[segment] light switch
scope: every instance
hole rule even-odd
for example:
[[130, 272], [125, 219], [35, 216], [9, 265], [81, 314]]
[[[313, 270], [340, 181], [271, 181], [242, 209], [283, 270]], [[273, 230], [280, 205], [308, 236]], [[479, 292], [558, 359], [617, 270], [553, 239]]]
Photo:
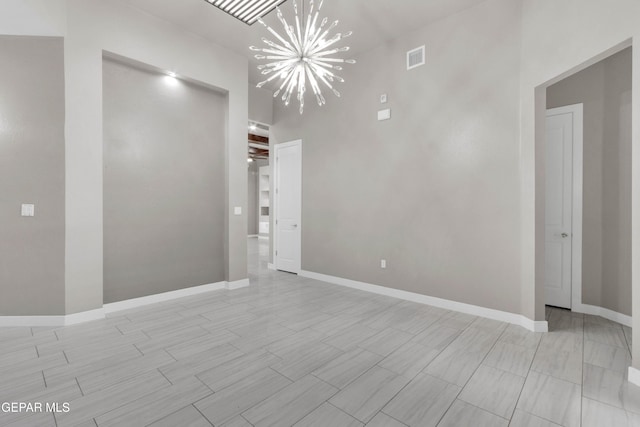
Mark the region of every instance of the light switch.
[[22, 204], [21, 207], [21, 216], [26, 217], [33, 217], [35, 212], [35, 208], [34, 204]]
[[242, 207], [234, 207], [234, 215], [238, 216], [242, 215]]
[[386, 110], [382, 110], [378, 111], [378, 119], [379, 121], [388, 120], [391, 118], [391, 110], [389, 109], [384, 109]]
[[385, 93], [386, 94], [381, 94], [380, 97], [380, 103], [383, 103], [381, 104], [387, 103], [387, 94]]

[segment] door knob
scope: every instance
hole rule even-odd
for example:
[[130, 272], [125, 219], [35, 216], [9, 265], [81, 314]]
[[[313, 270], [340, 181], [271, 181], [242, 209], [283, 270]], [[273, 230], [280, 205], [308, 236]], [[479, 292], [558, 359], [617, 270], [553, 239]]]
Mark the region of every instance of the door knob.
[[567, 238], [569, 235], [566, 233], [562, 233], [561, 236], [563, 238]]

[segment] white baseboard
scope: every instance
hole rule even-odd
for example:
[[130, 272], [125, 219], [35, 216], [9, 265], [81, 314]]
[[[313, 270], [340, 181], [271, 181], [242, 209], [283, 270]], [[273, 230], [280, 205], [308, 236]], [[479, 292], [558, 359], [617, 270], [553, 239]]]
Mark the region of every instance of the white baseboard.
[[268, 269], [271, 270], [275, 271], [276, 269], [274, 264], [272, 263], [268, 263]]
[[387, 296], [423, 304], [491, 319], [513, 324], [521, 326], [533, 332], [548, 332], [548, 325], [546, 321], [535, 321], [521, 315], [497, 310], [453, 301], [386, 287], [317, 273], [302, 270], [300, 276], [314, 279], [355, 289]]
[[257, 237], [261, 240], [268, 240], [269, 238], [268, 236], [264, 236], [260, 235]]
[[640, 370], [637, 369], [632, 367], [629, 367], [628, 374], [628, 381], [633, 384], [640, 387]]
[[60, 315], [58, 316], [4, 316], [0, 317], [0, 327], [50, 327], [65, 326], [65, 315]]
[[111, 313], [143, 306], [156, 303], [169, 301], [179, 298], [196, 295], [226, 288], [227, 282], [220, 282], [216, 283], [198, 286], [152, 295], [106, 304], [103, 306], [106, 313]]
[[0, 316], [0, 327], [57, 327], [68, 326], [95, 320], [105, 319], [105, 312], [103, 308], [94, 310], [78, 313], [68, 315], [44, 316]]
[[223, 289], [232, 290], [243, 288], [250, 285], [249, 279], [244, 279], [233, 282], [221, 282], [182, 289], [108, 304], [104, 304], [103, 308], [77, 313], [66, 315], [44, 316], [0, 316], [0, 327], [56, 327], [68, 326], [95, 320], [104, 319], [106, 314], [144, 306], [156, 303], [169, 301], [180, 298]]
[[243, 279], [238, 281], [230, 282], [226, 282], [225, 286], [227, 290], [233, 290], [248, 287], [250, 286], [250, 282], [248, 278], [247, 279]]
[[603, 317], [604, 318], [621, 324], [632, 328], [632, 317], [624, 314], [620, 313], [601, 307], [590, 305], [584, 304], [580, 304], [572, 308], [572, 311], [580, 313]]
[[106, 313], [104, 308], [97, 309], [63, 316], [65, 317], [65, 326], [73, 325], [90, 321], [104, 319]]

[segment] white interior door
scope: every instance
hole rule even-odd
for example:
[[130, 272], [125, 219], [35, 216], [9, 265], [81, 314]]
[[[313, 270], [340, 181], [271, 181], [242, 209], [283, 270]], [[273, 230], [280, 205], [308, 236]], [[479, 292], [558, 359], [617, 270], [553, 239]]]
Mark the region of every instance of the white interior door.
[[290, 143], [275, 145], [275, 152], [275, 221], [275, 239], [274, 243], [275, 255], [274, 259], [276, 269], [288, 272], [299, 273], [301, 269], [301, 208], [302, 150], [301, 141], [295, 141]]
[[545, 304], [565, 308], [571, 308], [572, 258], [572, 230], [573, 170], [574, 118], [572, 113], [557, 114], [549, 109], [546, 120], [546, 161], [545, 165], [546, 183], [545, 242]]

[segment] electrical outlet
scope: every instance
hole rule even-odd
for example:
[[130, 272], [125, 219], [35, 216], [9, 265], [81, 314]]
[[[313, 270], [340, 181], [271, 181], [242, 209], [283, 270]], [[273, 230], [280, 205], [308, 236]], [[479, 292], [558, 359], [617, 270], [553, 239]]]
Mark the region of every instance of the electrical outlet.
[[382, 269], [386, 269], [386, 260], [384, 259], [382, 259], [380, 263], [380, 265]]

